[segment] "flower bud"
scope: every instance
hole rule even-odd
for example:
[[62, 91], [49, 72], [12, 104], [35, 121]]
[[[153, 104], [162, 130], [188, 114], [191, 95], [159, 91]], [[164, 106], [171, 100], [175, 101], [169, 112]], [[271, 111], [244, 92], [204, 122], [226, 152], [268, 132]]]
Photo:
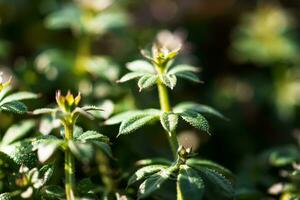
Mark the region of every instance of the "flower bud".
[[3, 74], [4, 73], [0, 72], [0, 92], [11, 84], [11, 78], [12, 80], [11, 76], [8, 81], [4, 82], [3, 81], [3, 76], [2, 78]]
[[73, 95], [69, 90], [66, 96], [61, 95], [61, 91], [59, 89], [56, 94], [56, 101], [60, 109], [65, 112], [72, 112], [79, 104], [81, 99], [81, 95], [79, 92], [75, 99]]

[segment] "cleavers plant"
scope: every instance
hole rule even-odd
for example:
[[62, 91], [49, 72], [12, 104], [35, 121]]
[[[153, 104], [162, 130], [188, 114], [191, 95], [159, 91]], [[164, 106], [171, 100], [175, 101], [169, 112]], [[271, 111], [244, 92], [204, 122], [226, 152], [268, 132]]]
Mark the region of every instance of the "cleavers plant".
[[156, 191], [160, 189], [162, 185], [169, 181], [176, 181], [177, 187], [177, 200], [219, 199], [233, 199], [233, 187], [231, 182], [233, 179], [231, 172], [225, 168], [211, 161], [194, 158], [191, 148], [186, 148], [180, 145], [177, 139], [176, 132], [176, 127], [180, 118], [192, 126], [200, 130], [209, 134], [209, 124], [203, 114], [211, 114], [221, 118], [226, 119], [221, 113], [208, 106], [190, 102], [181, 103], [171, 108], [168, 93], [168, 88], [172, 90], [176, 86], [177, 78], [181, 78], [196, 82], [201, 82], [195, 73], [198, 72], [198, 68], [185, 64], [172, 65], [181, 48], [181, 42], [179, 38], [169, 32], [162, 32], [169, 37], [162, 37], [158, 36], [152, 47], [151, 51], [144, 50], [140, 51], [147, 60], [139, 60], [128, 63], [127, 68], [131, 71], [123, 76], [118, 82], [122, 83], [134, 79], [138, 78], [138, 86], [140, 91], [155, 85], [157, 86], [160, 106], [160, 109], [150, 109], [129, 111], [115, 115], [105, 122], [109, 125], [121, 123], [118, 136], [130, 134], [150, 122], [159, 121], [166, 133], [174, 156], [174, 162], [163, 159], [148, 159], [139, 162], [143, 168], [138, 169], [129, 180], [128, 184], [129, 186], [141, 181], [138, 191], [138, 199], [146, 198]]
[[75, 174], [75, 165], [74, 156], [83, 162], [87, 162], [93, 155], [93, 147], [101, 149], [111, 157], [111, 151], [108, 144], [109, 138], [95, 131], [88, 131], [84, 132], [80, 127], [76, 126], [76, 122], [79, 116], [82, 115], [87, 117], [93, 120], [93, 111], [101, 111], [100, 108], [93, 106], [88, 106], [78, 107], [82, 96], [79, 94], [75, 97], [69, 91], [66, 96], [61, 95], [61, 91], [57, 91], [56, 96], [57, 108], [44, 108], [35, 110], [32, 114], [45, 114], [50, 113], [54, 115], [56, 119], [59, 119], [61, 124], [63, 127], [62, 135], [63, 139], [51, 135], [38, 137], [34, 143], [34, 145], [38, 152], [38, 157], [41, 162], [44, 162], [49, 159], [56, 149], [60, 148], [65, 154], [65, 161], [64, 165], [65, 173], [65, 194], [67, 200], [71, 200], [75, 199], [75, 181], [76, 183]]

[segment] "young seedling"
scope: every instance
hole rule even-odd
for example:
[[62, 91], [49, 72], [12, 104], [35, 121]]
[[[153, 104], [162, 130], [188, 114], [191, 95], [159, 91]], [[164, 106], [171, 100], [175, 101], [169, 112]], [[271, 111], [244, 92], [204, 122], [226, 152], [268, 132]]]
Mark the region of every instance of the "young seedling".
[[65, 162], [64, 166], [65, 172], [65, 191], [67, 200], [71, 200], [75, 199], [75, 165], [74, 156], [83, 162], [87, 162], [93, 155], [93, 147], [99, 148], [110, 156], [111, 156], [111, 151], [108, 144], [109, 138], [95, 131], [89, 131], [83, 132], [82, 129], [76, 126], [76, 122], [79, 116], [82, 115], [92, 119], [93, 117], [93, 111], [101, 111], [100, 108], [93, 106], [88, 106], [78, 107], [81, 100], [81, 95], [79, 94], [75, 97], [69, 92], [64, 97], [59, 90], [56, 94], [57, 108], [44, 108], [36, 110], [32, 113], [39, 114], [51, 113], [58, 119], [63, 127], [62, 135], [63, 139], [50, 135], [46, 136], [42, 136], [33, 141], [33, 146], [37, 149], [38, 157], [41, 162], [44, 162], [49, 159], [54, 152], [59, 148], [65, 152]]
[[[187, 149], [179, 145], [176, 135], [176, 128], [180, 118], [192, 126], [209, 134], [209, 124], [203, 114], [211, 114], [224, 119], [226, 118], [219, 112], [208, 106], [189, 102], [181, 103], [172, 108], [170, 104], [168, 93], [168, 88], [172, 89], [176, 86], [177, 78], [183, 78], [197, 83], [201, 82], [195, 73], [199, 71], [197, 68], [186, 64], [172, 65], [181, 48], [181, 42], [177, 37], [168, 32], [164, 32], [165, 37], [162, 40], [160, 36], [152, 47], [152, 51], [142, 50], [141, 54], [149, 61], [139, 60], [128, 63], [127, 68], [131, 71], [122, 77], [118, 82], [122, 83], [134, 79], [138, 78], [138, 86], [140, 91], [155, 85], [157, 86], [160, 105], [160, 109], [148, 109], [144, 110], [130, 111], [116, 115], [106, 121], [106, 124], [116, 124], [121, 123], [118, 136], [129, 134], [150, 122], [159, 121], [166, 132], [174, 157], [174, 162], [167, 161], [162, 159], [141, 161], [144, 166], [136, 172], [129, 180], [129, 185], [142, 181], [139, 187], [138, 194], [138, 199], [147, 197], [161, 187], [168, 180], [176, 180], [177, 186], [177, 200], [183, 200], [181, 199], [197, 200], [201, 199], [205, 196], [211, 199], [231, 199], [233, 194], [233, 190], [230, 180], [233, 177], [230, 171], [223, 167], [210, 161], [191, 158], [193, 156], [191, 149]], [[214, 190], [218, 190], [218, 194], [213, 191], [209, 193], [207, 189]]]

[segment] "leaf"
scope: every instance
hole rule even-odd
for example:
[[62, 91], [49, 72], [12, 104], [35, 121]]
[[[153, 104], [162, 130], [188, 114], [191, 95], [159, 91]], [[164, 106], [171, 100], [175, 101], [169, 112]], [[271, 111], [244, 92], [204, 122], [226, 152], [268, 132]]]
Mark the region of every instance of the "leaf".
[[136, 165], [140, 166], [144, 166], [156, 164], [165, 165], [169, 165], [169, 167], [172, 163], [172, 162], [166, 159], [162, 158], [153, 158], [151, 159], [146, 159], [140, 160], [136, 162]]
[[205, 186], [203, 181], [196, 171], [186, 165], [183, 165], [180, 167], [179, 174], [177, 177], [177, 200], [200, 200], [203, 198]]
[[209, 134], [209, 126], [208, 122], [204, 116], [198, 113], [185, 111], [186, 112], [180, 113], [181, 118], [187, 122], [192, 126], [200, 130], [204, 131]]
[[9, 193], [8, 192], [0, 194], [0, 200], [13, 200], [13, 196]]
[[271, 150], [269, 157], [269, 162], [274, 166], [284, 166], [289, 165], [293, 163], [296, 163], [300, 161], [300, 152], [298, 147], [292, 146], [282, 146], [284, 147], [275, 148]]
[[113, 116], [107, 120], [105, 122], [106, 125], [112, 125], [120, 123], [125, 120], [141, 112], [142, 111], [138, 111], [136, 110], [134, 111], [128, 111], [117, 114]]
[[69, 140], [68, 142], [68, 146], [73, 155], [79, 160], [85, 163], [90, 161], [93, 155], [93, 149], [91, 145], [89, 144], [76, 142], [72, 140]]
[[198, 72], [199, 70], [199, 69], [193, 66], [182, 64], [181, 65], [177, 65], [171, 68], [167, 73], [168, 74], [172, 74], [176, 75], [177, 73], [186, 72]]
[[45, 198], [46, 199], [59, 199], [61, 200], [65, 198], [65, 193], [64, 189], [59, 186], [55, 185], [48, 185], [43, 188], [41, 192], [41, 196]]
[[233, 180], [234, 180], [234, 176], [231, 171], [224, 167], [216, 163], [209, 160], [203, 160], [191, 158], [192, 159], [188, 159], [186, 163], [187, 165], [192, 167], [195, 168], [206, 168], [217, 171], [219, 173], [223, 175], [227, 178]]
[[87, 112], [92, 111], [103, 111], [103, 109], [99, 107], [92, 105], [87, 105], [80, 108]]
[[49, 159], [57, 149], [59, 147], [63, 146], [64, 142], [63, 140], [51, 135], [47, 135], [45, 136], [41, 136], [36, 138], [32, 141], [33, 149], [34, 150], [38, 149], [37, 150], [37, 153], [39, 161], [42, 163], [43, 163]]
[[46, 27], [51, 29], [55, 29], [72, 28], [72, 29], [79, 30], [80, 26], [81, 26], [80, 21], [80, 10], [74, 6], [72, 5], [67, 5], [60, 10], [52, 13], [46, 19]]
[[154, 74], [155, 72], [155, 70], [152, 64], [146, 61], [142, 60], [135, 60], [137, 61], [129, 62], [127, 63], [126, 66], [130, 71], [146, 73]]
[[133, 79], [141, 77], [145, 75], [147, 75], [147, 73], [141, 72], [130, 72], [121, 77], [121, 79], [120, 79], [116, 82], [121, 83], [126, 82]]
[[119, 129], [119, 133], [118, 136], [121, 135], [130, 133], [138, 129], [151, 121], [156, 120], [154, 119], [158, 118], [158, 115], [153, 115], [145, 113], [146, 114], [142, 113], [141, 114], [137, 114], [133, 116], [130, 117], [122, 122]]
[[204, 169], [197, 169], [198, 172], [202, 177], [205, 183], [208, 187], [209, 188], [209, 192], [211, 195], [215, 195], [222, 196], [224, 199], [229, 198], [231, 199], [233, 197], [234, 191], [234, 190], [231, 183], [222, 175], [220, 174], [216, 171], [210, 169], [206, 169], [202, 168]]
[[43, 185], [47, 183], [51, 178], [53, 174], [54, 170], [54, 166], [49, 164], [50, 165], [44, 165], [39, 171], [39, 176], [43, 181]]
[[163, 83], [165, 85], [171, 89], [172, 89], [176, 86], [177, 80], [176, 76], [174, 75], [170, 75], [166, 74], [168, 75], [163, 74], [161, 77], [161, 80]]
[[18, 114], [23, 114], [27, 112], [27, 108], [25, 104], [21, 102], [16, 101], [14, 102], [10, 102], [5, 104], [0, 107], [0, 111], [3, 110], [3, 111], [12, 112]]
[[184, 79], [189, 80], [193, 82], [200, 83], [202, 82], [197, 75], [191, 72], [180, 72], [176, 73], [176, 76]]
[[39, 146], [37, 152], [38, 158], [41, 163], [43, 163], [47, 161], [54, 153], [60, 145], [62, 143], [58, 141], [54, 142], [45, 143], [40, 145]]
[[24, 165], [30, 168], [31, 168], [35, 167], [38, 163], [38, 161], [34, 151], [32, 143], [32, 139], [26, 139], [21, 141], [13, 143], [14, 144], [0, 146], [1, 147], [1, 151], [8, 155], [13, 161], [19, 165]]
[[172, 173], [168, 170], [167, 169], [165, 170], [161, 170], [161, 171], [154, 174], [149, 177], [139, 186], [138, 195], [138, 199], [146, 198], [147, 197], [154, 192], [159, 189], [166, 180], [169, 179]]
[[112, 30], [123, 27], [127, 24], [129, 20], [127, 14], [118, 10], [119, 11], [101, 12], [97, 15], [95, 17], [91, 18], [89, 23], [84, 23], [83, 25], [85, 26], [86, 30], [89, 34], [101, 34], [109, 30]]
[[36, 115], [45, 114], [49, 114], [54, 112], [58, 110], [54, 108], [40, 108], [42, 109], [37, 109], [32, 112], [32, 114]]
[[23, 100], [30, 99], [34, 99], [38, 97], [39, 96], [33, 93], [27, 92], [18, 92], [7, 96], [0, 102], [0, 106], [1, 106], [7, 103], [12, 102]]
[[191, 102], [183, 102], [185, 103], [181, 103], [175, 106], [173, 110], [176, 113], [180, 113], [188, 110], [200, 113], [207, 113], [218, 117], [225, 120], [228, 120], [224, 115], [217, 110], [209, 106], [201, 104], [199, 104]]
[[163, 127], [167, 132], [171, 132], [175, 131], [176, 128], [178, 123], [178, 115], [173, 113], [169, 113], [163, 112], [165, 113], [162, 113], [160, 117], [160, 121]]
[[148, 165], [150, 166], [143, 167], [135, 172], [129, 179], [128, 184], [128, 186], [133, 184], [141, 180], [145, 179], [151, 175], [162, 170], [167, 168], [167, 166], [165, 165]]
[[139, 91], [141, 91], [143, 89], [153, 86], [155, 84], [156, 84], [158, 77], [157, 75], [145, 75], [141, 77], [138, 82]]
[[35, 126], [35, 122], [32, 120], [26, 120], [24, 121], [23, 121], [18, 124], [16, 124], [12, 126], [7, 130], [2, 139], [1, 145], [7, 145], [23, 137]]
[[91, 131], [87, 131], [83, 133], [76, 138], [76, 140], [79, 140], [83, 142], [90, 141], [100, 141], [108, 143], [109, 142], [109, 138], [108, 137], [101, 134], [95, 131], [89, 130]]

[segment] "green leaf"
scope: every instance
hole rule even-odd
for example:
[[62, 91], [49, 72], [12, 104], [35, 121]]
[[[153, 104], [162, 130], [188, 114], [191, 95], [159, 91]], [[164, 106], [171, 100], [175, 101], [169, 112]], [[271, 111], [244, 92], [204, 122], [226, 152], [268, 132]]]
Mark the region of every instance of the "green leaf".
[[210, 195], [215, 195], [222, 196], [222, 198], [227, 199], [227, 198], [231, 199], [233, 197], [234, 191], [233, 187], [230, 181], [228, 180], [222, 175], [216, 171], [209, 169], [202, 168], [202, 169], [197, 168], [198, 173], [201, 175], [205, 183], [209, 190]]
[[14, 102], [10, 102], [5, 104], [0, 107], [0, 111], [3, 110], [3, 111], [12, 112], [18, 114], [23, 114], [27, 112], [27, 108], [25, 104], [21, 102], [16, 101]]
[[300, 161], [300, 154], [299, 147], [293, 146], [285, 146], [277, 148], [271, 150], [269, 157], [269, 162], [274, 166], [284, 166], [289, 165], [293, 163], [296, 163]]
[[93, 149], [91, 145], [89, 144], [76, 142], [72, 140], [69, 140], [68, 142], [68, 146], [73, 155], [79, 160], [85, 163], [89, 162], [91, 159], [93, 155]]
[[52, 29], [60, 29], [71, 28], [77, 30], [79, 30], [80, 26], [81, 26], [80, 21], [80, 10], [74, 6], [72, 5], [68, 5], [63, 8], [62, 9], [51, 14], [46, 18], [46, 27]]
[[147, 197], [154, 192], [160, 188], [165, 181], [169, 179], [172, 173], [167, 169], [166, 170], [162, 170], [154, 174], [149, 177], [139, 186], [138, 195], [138, 199], [146, 198]]
[[50, 165], [44, 165], [39, 171], [39, 177], [42, 179], [43, 183], [42, 183], [43, 185], [47, 183], [51, 178], [53, 174], [54, 170], [54, 166], [49, 164]]
[[18, 92], [13, 94], [12, 94], [5, 97], [0, 103], [0, 107], [5, 104], [11, 102], [13, 102], [23, 100], [30, 99], [34, 99], [38, 97], [39, 96], [33, 93], [27, 92]]
[[179, 64], [181, 65], [177, 65], [171, 68], [167, 73], [168, 74], [172, 74], [176, 75], [177, 73], [186, 72], [199, 72], [199, 69], [193, 66], [188, 65], [184, 64]]
[[172, 75], [164, 74], [161, 76], [161, 80], [163, 83], [165, 85], [171, 89], [172, 89], [176, 86], [177, 80], [176, 76], [171, 74]]
[[51, 135], [45, 135], [47, 136], [42, 136], [35, 138], [35, 139], [32, 143], [33, 147], [33, 151], [37, 149], [37, 153], [39, 161], [42, 163], [43, 163], [49, 159], [59, 147], [63, 146], [64, 142], [63, 140]]
[[9, 145], [5, 145], [1, 146], [1, 151], [8, 155], [11, 159], [19, 165], [24, 165], [30, 168], [32, 168], [36, 166], [38, 162], [37, 158], [34, 151], [32, 143], [32, 139], [26, 139]]
[[141, 180], [143, 180], [150, 176], [151, 175], [160, 171], [167, 168], [167, 166], [165, 165], [151, 165], [143, 167], [142, 168], [138, 170], [130, 177], [128, 182], [128, 186], [133, 184]]
[[87, 105], [80, 108], [87, 112], [92, 111], [103, 111], [103, 109], [94, 105]]
[[172, 162], [166, 159], [162, 158], [154, 158], [150, 159], [146, 159], [140, 160], [137, 162], [136, 161], [136, 165], [140, 166], [144, 166], [157, 164], [164, 165], [169, 165], [169, 167], [172, 163]]
[[113, 116], [107, 120], [105, 122], [106, 125], [112, 125], [120, 123], [125, 120], [137, 114], [141, 113], [141, 111], [134, 110], [132, 111], [128, 111], [117, 114]]
[[148, 114], [146, 113], [140, 113], [142, 114], [137, 114], [133, 116], [130, 117], [122, 122], [119, 129], [119, 133], [118, 135], [128, 134], [136, 130], [150, 122], [153, 121], [158, 118], [159, 115]]
[[224, 167], [216, 163], [209, 160], [203, 160], [191, 158], [192, 159], [188, 159], [186, 163], [187, 165], [197, 169], [200, 168], [206, 168], [217, 171], [219, 173], [223, 175], [227, 178], [233, 180], [234, 180], [234, 176], [231, 171]]
[[153, 86], [155, 84], [156, 84], [158, 77], [157, 75], [145, 75], [141, 77], [138, 82], [139, 91], [141, 91], [143, 89]]
[[83, 142], [90, 141], [100, 141], [108, 143], [109, 142], [109, 138], [108, 137], [101, 134], [95, 131], [89, 130], [91, 131], [87, 131], [83, 133], [76, 138], [74, 139], [79, 140]]
[[37, 115], [44, 114], [48, 114], [53, 113], [58, 110], [54, 108], [40, 108], [42, 109], [37, 109], [32, 112], [32, 114]]
[[120, 79], [116, 82], [121, 83], [126, 82], [133, 79], [141, 77], [147, 75], [147, 73], [141, 72], [130, 72], [121, 77], [121, 79]]
[[13, 200], [13, 196], [9, 193], [5, 192], [7, 193], [4, 193], [0, 194], [0, 200]]
[[126, 64], [126, 66], [130, 71], [146, 73], [154, 74], [155, 72], [155, 70], [152, 64], [146, 61], [142, 60], [135, 60], [137, 61], [130, 62]]
[[55, 185], [48, 185], [43, 188], [41, 192], [41, 196], [46, 199], [56, 199], [54, 200], [58, 199], [61, 200], [65, 198], [65, 193], [64, 189], [59, 186]]
[[180, 167], [179, 174], [177, 177], [177, 200], [200, 200], [203, 198], [205, 186], [203, 181], [196, 171], [186, 165], [183, 165]]
[[177, 75], [175, 76], [182, 78], [193, 82], [200, 83], [202, 82], [197, 75], [191, 72], [179, 72], [175, 74]]
[[84, 30], [90, 34], [102, 34], [109, 30], [112, 30], [117, 29], [123, 27], [127, 25], [129, 20], [127, 14], [121, 11], [122, 10], [118, 10], [116, 11], [104, 12], [100, 12], [98, 15], [91, 19], [89, 23], [85, 23], [83, 22], [86, 30]]
[[200, 114], [195, 112], [190, 112], [186, 111], [182, 113], [180, 113], [181, 118], [187, 122], [192, 126], [200, 130], [204, 131], [209, 134], [209, 126], [208, 122], [204, 116]]
[[163, 112], [165, 113], [162, 113], [160, 117], [160, 121], [163, 127], [167, 132], [171, 132], [175, 131], [176, 128], [178, 123], [178, 115], [173, 113], [169, 113]]
[[12, 126], [7, 130], [2, 139], [1, 145], [7, 145], [23, 137], [27, 134], [28, 134], [31, 129], [35, 126], [35, 122], [32, 120], [26, 120]]
[[184, 102], [175, 106], [173, 110], [176, 113], [180, 113], [188, 110], [200, 113], [207, 113], [218, 117], [225, 120], [228, 120], [224, 115], [215, 109], [209, 106], [201, 104], [199, 104], [191, 102]]

